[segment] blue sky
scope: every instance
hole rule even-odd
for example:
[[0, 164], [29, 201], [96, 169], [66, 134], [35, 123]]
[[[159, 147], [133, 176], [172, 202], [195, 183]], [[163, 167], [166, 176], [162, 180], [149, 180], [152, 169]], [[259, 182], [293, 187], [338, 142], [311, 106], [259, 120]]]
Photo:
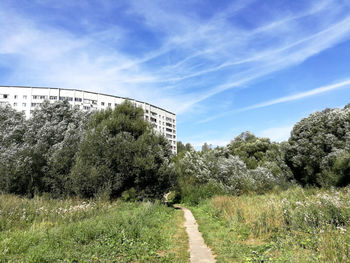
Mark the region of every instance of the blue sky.
[[287, 139], [293, 124], [315, 111], [330, 107], [341, 107], [350, 102], [350, 0], [291, 1], [287, 0], [186, 1], [130, 0], [121, 1], [107, 0], [0, 0], [0, 85], [14, 85], [45, 86], [83, 89], [139, 99], [169, 109], [177, 114], [177, 124], [178, 140], [198, 146], [206, 142], [216, 145], [224, 145], [240, 133], [248, 130], [259, 136], [269, 137], [276, 142]]

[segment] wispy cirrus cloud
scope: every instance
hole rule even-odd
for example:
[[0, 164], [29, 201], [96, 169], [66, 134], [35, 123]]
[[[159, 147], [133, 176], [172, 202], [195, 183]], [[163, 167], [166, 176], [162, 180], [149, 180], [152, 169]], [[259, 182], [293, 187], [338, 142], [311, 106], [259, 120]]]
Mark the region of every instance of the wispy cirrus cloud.
[[266, 107], [282, 103], [294, 101], [302, 99], [320, 94], [338, 89], [345, 88], [350, 88], [350, 79], [348, 79], [343, 81], [333, 84], [316, 88], [311, 90], [306, 91], [290, 95], [267, 101], [256, 104], [226, 112], [198, 121], [198, 123], [204, 123], [223, 117], [231, 114], [244, 112], [247, 111]]
[[[105, 0], [94, 10], [87, 11], [89, 6], [94, 6], [91, 1], [83, 1], [78, 4], [41, 0], [35, 2], [41, 7], [54, 8], [56, 12], [75, 9], [82, 14], [83, 19], [75, 21], [83, 30], [77, 32], [68, 27], [53, 23], [43, 24], [46, 20], [51, 21], [50, 13], [39, 20], [28, 11], [19, 12], [17, 6], [8, 1], [0, 13], [0, 64], [10, 72], [0, 80], [13, 85], [37, 85], [86, 89], [133, 97], [165, 107], [180, 114], [188, 112], [196, 105], [222, 92], [239, 87], [267, 75], [297, 64], [349, 38], [350, 28], [349, 4], [330, 0], [318, 1], [310, 1], [297, 10], [267, 8], [263, 10], [266, 14], [260, 18], [244, 16], [247, 9], [253, 10], [258, 1], [239, 1], [223, 4], [210, 12], [200, 13], [198, 7], [205, 2], [191, 1], [180, 4], [176, 1], [123, 1], [117, 5], [112, 1]], [[59, 16], [59, 22], [67, 22], [67, 14]]]

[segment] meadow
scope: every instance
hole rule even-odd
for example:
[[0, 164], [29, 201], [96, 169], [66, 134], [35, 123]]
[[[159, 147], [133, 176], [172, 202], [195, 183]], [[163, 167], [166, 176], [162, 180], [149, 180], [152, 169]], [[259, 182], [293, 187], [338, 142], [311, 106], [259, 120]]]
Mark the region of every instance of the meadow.
[[199, 205], [190, 207], [199, 225], [199, 229], [203, 234], [204, 239], [217, 256], [217, 262], [350, 262], [350, 188], [338, 189], [304, 189], [300, 187], [294, 187], [285, 191], [276, 191], [262, 195], [252, 194], [247, 194], [240, 196], [217, 196], [201, 202]]
[[163, 204], [155, 202], [133, 202], [72, 199], [58, 200], [42, 197], [36, 197], [29, 199], [11, 195], [0, 195], [0, 262], [188, 262], [188, 252], [187, 236], [183, 227], [183, 216], [182, 211], [173, 209]]

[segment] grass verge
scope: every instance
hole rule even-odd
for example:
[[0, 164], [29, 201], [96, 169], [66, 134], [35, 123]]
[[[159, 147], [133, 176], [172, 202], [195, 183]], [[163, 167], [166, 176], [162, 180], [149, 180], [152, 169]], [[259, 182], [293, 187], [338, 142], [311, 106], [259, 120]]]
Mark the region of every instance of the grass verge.
[[0, 200], [0, 262], [188, 262], [187, 241], [184, 229], [179, 226], [183, 219], [182, 211], [178, 211], [161, 204], [148, 202], [128, 203], [119, 201], [115, 202], [77, 200], [73, 199], [65, 200], [53, 200], [42, 198], [27, 199], [9, 195], [1, 195]]
[[350, 262], [350, 188], [336, 190], [302, 189], [297, 187], [286, 191], [261, 195], [227, 196], [219, 196], [202, 202], [197, 206], [190, 207], [199, 224], [199, 228], [206, 242], [213, 250], [217, 257], [217, 262]]

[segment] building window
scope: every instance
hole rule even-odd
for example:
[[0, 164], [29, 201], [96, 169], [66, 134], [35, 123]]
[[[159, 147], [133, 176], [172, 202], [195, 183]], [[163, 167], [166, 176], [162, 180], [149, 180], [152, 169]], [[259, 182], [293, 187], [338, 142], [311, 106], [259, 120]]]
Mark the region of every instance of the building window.
[[26, 103], [22, 103], [22, 106], [25, 107], [26, 107]]
[[106, 104], [103, 102], [101, 102], [101, 106], [104, 106]]
[[118, 103], [115, 103], [115, 107], [119, 106], [118, 105]]
[[108, 103], [108, 107], [111, 107], [111, 103]]
[[13, 102], [13, 106], [16, 107], [17, 105], [16, 101], [14, 104]]
[[27, 95], [23, 95], [23, 99], [27, 100], [25, 99], [27, 99]]
[[46, 99], [46, 96], [40, 96], [38, 97], [42, 100]]
[[38, 96], [36, 95], [31, 96], [34, 98], [32, 99], [38, 99]]
[[50, 100], [57, 100], [57, 96], [50, 96], [50, 98], [49, 96]]
[[17, 99], [19, 97], [16, 95], [14, 95], [14, 99]]
[[40, 105], [42, 104], [40, 103], [31, 103], [31, 107], [41, 106]]
[[82, 98], [77, 98], [77, 96], [74, 100], [77, 102], [82, 102]]

